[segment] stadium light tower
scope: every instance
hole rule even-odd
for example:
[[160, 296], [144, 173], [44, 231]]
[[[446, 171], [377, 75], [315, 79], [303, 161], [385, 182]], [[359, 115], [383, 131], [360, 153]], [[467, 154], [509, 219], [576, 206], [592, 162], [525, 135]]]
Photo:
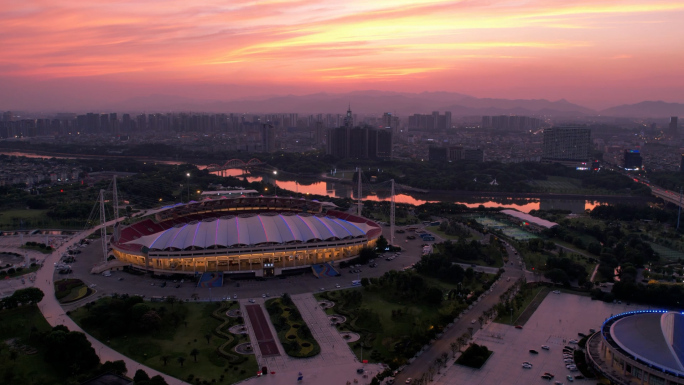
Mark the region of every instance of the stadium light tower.
[[277, 171], [273, 171], [274, 179], [274, 196], [277, 196]]
[[188, 204], [190, 201], [190, 194], [189, 190], [190, 184], [190, 179], [191, 175], [190, 173], [186, 173], [187, 178], [188, 182], [187, 180], [188, 196]]

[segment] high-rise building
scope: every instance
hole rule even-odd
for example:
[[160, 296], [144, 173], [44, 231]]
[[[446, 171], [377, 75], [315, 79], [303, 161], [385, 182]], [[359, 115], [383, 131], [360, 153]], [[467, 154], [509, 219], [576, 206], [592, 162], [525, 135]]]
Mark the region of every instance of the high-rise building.
[[672, 133], [676, 133], [678, 128], [678, 118], [677, 116], [673, 116], [670, 118], [669, 125], [669, 129]]
[[11, 111], [5, 111], [3, 114], [3, 119], [1, 119], [5, 122], [9, 122], [13, 121], [13, 115]]
[[591, 151], [591, 129], [584, 126], [559, 126], [550, 128], [544, 130], [542, 154], [542, 161], [552, 163], [560, 163], [568, 165], [573, 165], [578, 162], [588, 162]]
[[333, 128], [327, 130], [327, 153], [339, 158], [354, 158], [361, 159], [392, 158], [393, 136], [392, 128], [377, 128], [369, 126], [359, 127], [348, 126], [353, 123], [353, 117], [349, 109], [344, 120], [345, 125], [341, 127]]
[[350, 105], [349, 105], [343, 124], [344, 126], [349, 128], [353, 127], [354, 122], [352, 113]]
[[682, 154], [681, 159], [680, 168], [680, 172], [683, 172], [684, 174], [684, 154]]
[[428, 150], [428, 160], [432, 162], [446, 162], [448, 158], [447, 157], [447, 148], [443, 147], [430, 146]]
[[392, 158], [394, 132], [390, 129], [376, 129], [377, 141], [376, 140], [377, 145], [376, 158], [388, 159]]
[[268, 123], [263, 123], [261, 132], [262, 146], [262, 151], [267, 153], [271, 153], [275, 152], [276, 148], [275, 143], [275, 131], [274, 126]]
[[476, 162], [483, 162], [484, 160], [484, 153], [482, 149], [466, 149], [463, 154], [463, 158], [465, 161]]
[[624, 168], [627, 170], [640, 170], [642, 167], [642, 158], [640, 154], [639, 150], [625, 150], [624, 155]]

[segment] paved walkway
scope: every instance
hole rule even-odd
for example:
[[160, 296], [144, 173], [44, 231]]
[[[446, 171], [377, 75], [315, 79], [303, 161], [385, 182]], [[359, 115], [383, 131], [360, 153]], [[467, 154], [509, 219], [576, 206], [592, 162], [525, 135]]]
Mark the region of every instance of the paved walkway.
[[[302, 373], [303, 379], [299, 384], [345, 385], [347, 381], [354, 383], [355, 378], [360, 385], [369, 384], [373, 376], [379, 372], [380, 366], [376, 364], [360, 364], [349, 346], [335, 327], [331, 326], [326, 313], [318, 306], [318, 302], [311, 293], [292, 296], [293, 301], [299, 310], [304, 320], [311, 330], [312, 334], [321, 347], [321, 353], [314, 357], [302, 359], [289, 357], [285, 353], [276, 357], [263, 357], [256, 348], [258, 366], [267, 366], [269, 372], [275, 372], [275, 375], [270, 374], [264, 377], [248, 379], [245, 383], [249, 384], [270, 385], [292, 384], [297, 382], [298, 373]], [[357, 374], [356, 370], [362, 367], [366, 369], [367, 378], [363, 378], [363, 374]], [[252, 341], [255, 337], [253, 331], [248, 327]], [[256, 299], [256, 304], [263, 304], [263, 299]], [[276, 334], [269, 318], [269, 324], [274, 334]], [[277, 341], [278, 347], [284, 352], [281, 344]], [[243, 309], [246, 302], [241, 301]]]
[[[45, 295], [42, 301], [38, 304], [39, 308], [49, 324], [52, 326], [61, 325], [65, 325], [69, 330], [83, 332], [91, 343], [96, 352], [100, 358], [101, 362], [110, 361], [123, 360], [128, 371], [127, 375], [132, 376], [139, 369], [143, 369], [151, 377], [157, 375], [161, 375], [169, 385], [186, 384], [186, 383], [174, 377], [159, 372], [137, 362], [110, 348], [82, 330], [71, 318], [67, 316], [55, 296], [54, 289], [54, 283], [55, 263], [59, 261], [61, 255], [66, 252], [67, 248], [96, 231], [100, 231], [98, 226], [97, 228], [80, 233], [63, 244], [45, 259], [43, 267], [36, 274], [35, 286], [43, 291]], [[113, 221], [106, 224], [110, 226], [113, 225]]]

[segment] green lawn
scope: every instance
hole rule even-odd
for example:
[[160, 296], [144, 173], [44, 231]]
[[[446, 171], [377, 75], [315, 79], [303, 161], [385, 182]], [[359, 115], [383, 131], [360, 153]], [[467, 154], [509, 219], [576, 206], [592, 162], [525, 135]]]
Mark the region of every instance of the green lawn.
[[284, 303], [282, 298], [274, 298], [266, 301], [266, 308], [273, 324], [277, 331], [278, 337], [286, 352], [290, 357], [303, 358], [312, 357], [320, 353], [320, 347], [318, 343], [312, 335], [308, 327], [303, 320], [295, 304], [291, 301]]
[[4, 274], [0, 274], [0, 279], [4, 278], [6, 276], [10, 277], [10, 278], [24, 275], [35, 272], [39, 269], [39, 266], [35, 265], [37, 266], [32, 266], [25, 268], [19, 268], [22, 269], [18, 271], [15, 268], [15, 272], [11, 274], [7, 274], [7, 270], [10, 270], [8, 269], [2, 270]]
[[46, 214], [48, 210], [38, 210], [17, 209], [13, 210], [8, 210], [0, 212], [0, 229], [7, 230], [38, 228], [62, 228], [65, 226], [60, 224], [60, 222], [49, 217]]
[[652, 242], [649, 242], [650, 245], [655, 252], [664, 260], [670, 262], [676, 262], [679, 260], [684, 260], [684, 253], [669, 248]]
[[425, 229], [432, 233], [437, 235], [447, 240], [457, 240], [462, 237], [460, 237], [455, 235], [448, 235], [439, 229], [439, 226], [429, 226], [425, 228]]
[[[29, 336], [38, 332], [46, 332], [52, 329], [40, 312], [37, 306], [25, 306], [14, 309], [0, 311], [0, 348], [0, 382], [7, 384], [38, 384], [57, 385], [64, 384], [64, 380], [54, 371], [50, 365], [46, 365], [43, 358], [44, 352], [39, 340], [29, 338]], [[27, 350], [18, 350], [17, 360], [10, 360], [10, 349], [6, 341], [17, 338], [17, 346], [25, 345], [38, 350], [36, 354], [26, 354]]]
[[[401, 301], [379, 292], [360, 289], [349, 289], [341, 291], [336, 291], [316, 294], [317, 299], [328, 299], [334, 301], [336, 305], [333, 309], [325, 310], [329, 314], [343, 314], [348, 320], [340, 326], [340, 330], [348, 330], [361, 334], [361, 341], [348, 343], [359, 359], [369, 360], [371, 362], [383, 362], [395, 367], [405, 364], [408, 358], [412, 357], [418, 349], [452, 320], [454, 315], [466, 308], [467, 304], [459, 302], [455, 300], [445, 301], [438, 307], [423, 303], [415, 303]], [[344, 293], [359, 290], [363, 296], [360, 304], [347, 305]], [[377, 320], [371, 316], [364, 320], [358, 315], [366, 308], [372, 314], [377, 314]], [[440, 286], [444, 289], [448, 289], [444, 283], [428, 278], [424, 278], [432, 285]]]
[[[174, 304], [145, 302], [145, 304], [158, 311], [163, 307], [169, 312], [178, 307], [182, 307], [183, 311], [178, 313], [184, 318], [175, 329], [164, 330], [149, 334], [135, 333], [104, 341], [114, 349], [152, 368], [178, 378], [185, 380], [190, 376], [211, 382], [225, 383], [230, 384], [252, 377], [258, 369], [254, 355], [248, 355], [245, 362], [234, 365], [227, 359], [217, 353], [217, 349], [226, 342], [230, 342], [230, 351], [235, 344], [250, 341], [246, 335], [238, 335], [234, 341], [226, 340], [215, 333], [217, 328], [225, 323], [237, 323], [237, 319], [230, 319], [224, 315], [221, 321], [212, 317], [212, 313], [221, 303], [178, 303]], [[82, 320], [88, 315], [88, 311], [84, 306], [71, 313], [71, 317], [83, 327]], [[102, 330], [83, 328], [99, 339], [103, 340]], [[196, 363], [190, 353], [194, 348], [199, 351]], [[237, 303], [221, 309], [223, 315], [232, 306], [237, 307]], [[177, 357], [183, 357], [185, 361], [182, 367]], [[226, 333], [229, 325], [225, 325], [220, 330]], [[168, 357], [165, 366], [162, 357]], [[207, 343], [206, 335], [211, 337]], [[222, 374], [224, 379], [220, 381]]]
[[50, 250], [36, 246], [30, 246], [24, 245], [19, 247], [22, 249], [31, 250], [32, 250], [40, 252], [44, 254], [50, 254], [55, 250], [51, 248]]

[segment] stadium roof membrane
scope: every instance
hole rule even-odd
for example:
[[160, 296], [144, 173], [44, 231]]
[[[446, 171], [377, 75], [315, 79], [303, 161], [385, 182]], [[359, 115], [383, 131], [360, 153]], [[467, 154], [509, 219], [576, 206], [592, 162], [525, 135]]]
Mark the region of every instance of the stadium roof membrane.
[[338, 218], [325, 217], [308, 214], [257, 214], [237, 215], [187, 223], [130, 241], [126, 244], [137, 244], [145, 246], [152, 250], [168, 250], [172, 249], [183, 250], [191, 248], [200, 249], [215, 247], [239, 247], [266, 244], [304, 243], [315, 241], [326, 241], [364, 237], [373, 227], [367, 224], [351, 222]]

